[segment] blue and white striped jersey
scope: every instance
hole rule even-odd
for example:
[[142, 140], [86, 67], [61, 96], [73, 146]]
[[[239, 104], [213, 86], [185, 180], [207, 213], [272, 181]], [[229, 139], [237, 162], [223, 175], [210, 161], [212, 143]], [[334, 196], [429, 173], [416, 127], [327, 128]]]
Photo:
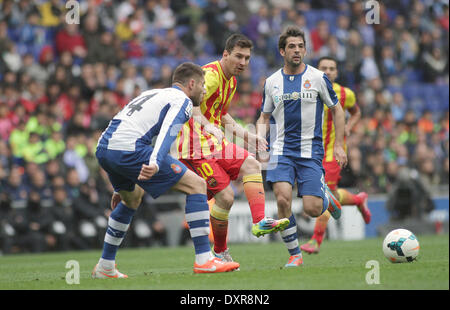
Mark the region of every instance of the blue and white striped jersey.
[[168, 155], [170, 148], [183, 124], [191, 118], [193, 104], [183, 91], [175, 86], [170, 88], [149, 90], [142, 93], [131, 101], [110, 121], [109, 125], [102, 134], [98, 142], [98, 146], [112, 150], [125, 151], [137, 151], [150, 145], [154, 137], [157, 136], [149, 163], [156, 163], [159, 167], [163, 158]]
[[301, 74], [293, 75], [286, 75], [281, 68], [266, 79], [264, 88], [262, 108], [262, 113], [271, 113], [270, 124], [270, 155], [281, 155], [298, 157], [303, 158], [313, 158], [322, 160], [324, 154], [322, 139], [322, 120], [325, 103], [329, 108], [339, 103], [338, 99], [327, 76], [321, 71], [307, 64], [305, 69]]

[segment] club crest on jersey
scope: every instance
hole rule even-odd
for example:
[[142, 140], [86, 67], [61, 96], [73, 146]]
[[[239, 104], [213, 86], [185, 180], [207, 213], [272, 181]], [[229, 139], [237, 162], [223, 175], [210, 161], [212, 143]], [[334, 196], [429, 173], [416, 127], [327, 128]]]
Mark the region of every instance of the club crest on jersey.
[[307, 89], [311, 88], [311, 82], [308, 80], [306, 80], [303, 85], [303, 88]]
[[207, 182], [209, 183], [207, 184], [211, 187], [213, 187], [217, 186], [217, 182], [215, 178], [211, 177], [212, 178], [209, 178]]
[[171, 167], [174, 172], [174, 173], [178, 174], [182, 172], [182, 170], [180, 166], [176, 164], [172, 163], [171, 166]]

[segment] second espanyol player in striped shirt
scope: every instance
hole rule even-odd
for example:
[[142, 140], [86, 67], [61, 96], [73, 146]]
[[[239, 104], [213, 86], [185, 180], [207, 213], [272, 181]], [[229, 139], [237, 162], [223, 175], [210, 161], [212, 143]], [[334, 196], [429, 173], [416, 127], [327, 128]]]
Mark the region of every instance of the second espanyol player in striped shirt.
[[336, 134], [336, 142], [334, 148], [335, 157], [341, 167], [347, 164], [347, 157], [343, 148], [344, 138], [345, 115], [331, 84], [326, 75], [321, 71], [303, 62], [306, 52], [306, 45], [304, 33], [298, 27], [290, 26], [280, 36], [278, 45], [279, 51], [284, 60], [284, 66], [267, 78], [265, 82], [261, 115], [257, 122], [258, 135], [265, 136], [270, 126], [270, 154], [266, 178], [267, 182], [272, 185], [277, 201], [279, 218], [289, 218], [290, 224], [286, 229], [280, 232], [290, 255], [289, 262], [284, 266], [289, 267], [300, 266], [303, 261], [298, 242], [296, 221], [291, 209], [293, 186], [297, 183], [298, 195], [303, 201], [303, 209], [310, 217], [318, 217], [328, 209], [334, 218], [339, 218], [341, 213], [339, 202], [333, 196], [324, 182], [324, 172], [322, 161], [324, 153], [322, 135], [322, 116], [325, 104], [330, 110], [333, 116]]

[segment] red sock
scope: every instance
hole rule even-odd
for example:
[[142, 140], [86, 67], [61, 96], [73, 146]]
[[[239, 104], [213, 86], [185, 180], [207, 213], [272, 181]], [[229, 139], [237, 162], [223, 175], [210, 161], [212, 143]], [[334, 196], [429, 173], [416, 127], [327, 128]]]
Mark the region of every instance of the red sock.
[[264, 187], [262, 181], [262, 174], [253, 174], [249, 175], [243, 176], [243, 182], [244, 192], [247, 198], [250, 207], [252, 218], [253, 224], [257, 223], [262, 220], [265, 216], [265, 196]]
[[210, 219], [211, 229], [213, 234], [214, 244], [214, 253], [221, 253], [227, 249], [227, 243], [228, 221], [228, 217], [229, 211], [221, 208], [214, 204], [211, 208], [210, 213]]
[[312, 239], [314, 239], [318, 242], [319, 246], [320, 246], [322, 242], [325, 235], [326, 230], [328, 221], [330, 217], [330, 213], [327, 211], [320, 216], [316, 218], [316, 221], [314, 229], [314, 233], [312, 237]]
[[360, 197], [344, 189], [338, 189], [339, 197], [339, 202], [340, 202], [342, 206], [347, 205], [355, 205], [357, 206], [361, 204], [362, 202]]

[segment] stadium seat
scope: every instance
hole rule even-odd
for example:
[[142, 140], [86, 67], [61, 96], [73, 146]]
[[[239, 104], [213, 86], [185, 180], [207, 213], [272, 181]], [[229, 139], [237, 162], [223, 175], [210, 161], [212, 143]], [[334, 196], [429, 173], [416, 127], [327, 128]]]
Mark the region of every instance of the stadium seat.
[[184, 35], [190, 31], [191, 27], [188, 25], [178, 25], [180, 26], [176, 26], [175, 31], [177, 34], [178, 38], [180, 38], [184, 36]]
[[309, 10], [306, 15], [305, 13], [304, 15], [306, 19], [307, 27], [310, 31], [316, 28], [316, 25], [318, 21], [319, 21], [321, 17], [320, 14], [321, 14], [320, 10]]
[[196, 58], [195, 63], [199, 64], [200, 65], [204, 65], [211, 62], [215, 61], [221, 58], [221, 56], [219, 55], [210, 55], [204, 54]]
[[429, 110], [434, 113], [437, 112], [441, 112], [441, 101], [437, 98], [433, 98], [425, 101], [424, 109]]
[[418, 84], [406, 84], [405, 86], [404, 84], [402, 91], [405, 99], [408, 100], [412, 100], [419, 97], [421, 92], [420, 87]]
[[338, 13], [334, 11], [330, 10], [321, 10], [320, 16], [320, 20], [326, 20], [328, 23], [330, 32], [334, 34], [336, 29]]
[[416, 70], [408, 69], [402, 72], [402, 74], [406, 80], [407, 83], [418, 83], [422, 81], [422, 73], [420, 70]]
[[250, 63], [249, 65], [252, 71], [261, 70], [261, 71], [265, 71], [267, 68], [267, 63], [264, 57], [259, 55], [253, 55], [251, 58]]
[[401, 87], [397, 86], [393, 86], [389, 85], [385, 87], [387, 88], [387, 90], [392, 94], [394, 94], [398, 92], [402, 93], [402, 91]]
[[436, 85], [435, 87], [435, 91], [440, 102], [440, 111], [448, 111], [449, 109], [449, 86], [447, 85]]
[[388, 8], [387, 7], [386, 12], [390, 21], [393, 21], [396, 17], [398, 15], [398, 11], [394, 9], [390, 9]]
[[17, 43], [19, 40], [19, 28], [15, 29], [11, 27], [8, 27], [7, 32], [8, 38], [14, 42]]
[[158, 48], [158, 46], [153, 42], [149, 41], [144, 43], [143, 44], [143, 48], [145, 52], [146, 55], [156, 55]]
[[166, 64], [170, 66], [173, 69], [181, 62], [175, 58], [171, 56], [165, 56], [161, 58], [160, 61], [161, 64]]

